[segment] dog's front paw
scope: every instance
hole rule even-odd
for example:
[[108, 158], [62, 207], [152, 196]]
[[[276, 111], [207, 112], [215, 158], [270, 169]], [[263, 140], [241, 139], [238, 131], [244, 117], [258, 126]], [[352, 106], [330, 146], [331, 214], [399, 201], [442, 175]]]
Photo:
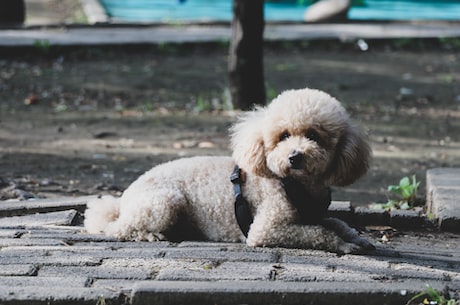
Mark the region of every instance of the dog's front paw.
[[337, 253], [340, 254], [361, 254], [366, 253], [370, 251], [375, 250], [375, 246], [367, 240], [364, 238], [359, 236], [355, 236], [353, 239], [345, 241], [339, 245]]
[[375, 250], [375, 246], [370, 242], [366, 239], [358, 235], [356, 235], [350, 240], [349, 241], [349, 242], [359, 246], [365, 250]]
[[[362, 254], [366, 252], [371, 249], [362, 246], [356, 243], [344, 242], [338, 247], [337, 252], [339, 254]], [[373, 247], [370, 243], [369, 244]]]

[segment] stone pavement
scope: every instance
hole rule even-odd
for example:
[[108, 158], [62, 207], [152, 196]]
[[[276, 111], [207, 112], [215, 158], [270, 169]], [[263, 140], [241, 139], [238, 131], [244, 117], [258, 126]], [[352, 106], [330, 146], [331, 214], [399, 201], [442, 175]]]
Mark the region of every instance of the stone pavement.
[[[377, 246], [377, 250], [364, 255], [343, 255], [311, 250], [271, 248], [250, 248], [242, 244], [184, 241], [180, 243], [158, 242], [122, 242], [100, 235], [90, 235], [83, 232], [81, 214], [89, 197], [46, 200], [0, 202], [0, 304], [372, 304], [404, 304], [415, 294], [430, 286], [440, 291], [448, 290], [459, 297], [460, 287], [460, 234], [434, 230], [402, 231], [386, 226], [368, 226], [365, 235]], [[448, 176], [459, 177], [460, 169], [436, 169], [428, 172], [429, 187], [435, 206], [440, 190], [460, 193], [459, 184], [446, 182]], [[455, 200], [446, 201], [442, 204], [451, 210], [459, 203]], [[347, 206], [339, 201], [335, 206]]]

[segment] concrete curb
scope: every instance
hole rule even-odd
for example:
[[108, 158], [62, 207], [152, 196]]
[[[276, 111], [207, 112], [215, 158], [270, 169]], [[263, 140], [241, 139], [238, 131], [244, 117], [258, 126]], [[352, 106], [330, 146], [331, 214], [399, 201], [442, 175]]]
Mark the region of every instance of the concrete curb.
[[460, 169], [450, 168], [438, 168], [436, 169], [431, 169], [427, 171], [427, 211], [432, 214], [433, 218], [437, 220], [437, 224], [440, 229], [444, 231], [460, 232]]
[[[50, 46], [76, 46], [132, 45], [145, 44], [181, 43], [228, 42], [231, 36], [231, 28], [229, 24], [196, 24], [174, 25], [123, 25], [110, 24], [103, 26], [82, 27], [70, 26], [58, 26], [42, 28], [8, 29], [0, 30], [0, 47], [28, 47], [35, 46], [39, 43], [45, 43]], [[428, 38], [451, 37], [460, 37], [460, 24], [453, 23], [439, 24], [401, 24], [395, 23], [381, 24], [273, 24], [268, 23], [265, 28], [264, 35], [266, 41], [313, 40], [333, 39], [343, 41], [354, 41], [360, 39]]]
[[350, 202], [333, 201], [328, 211], [328, 216], [342, 219], [351, 225], [359, 227], [371, 226], [390, 226], [397, 229], [402, 229], [421, 230], [427, 228], [431, 228], [435, 227], [434, 222], [420, 211], [410, 210], [399, 210], [388, 212], [384, 210], [376, 210], [365, 207], [359, 207], [353, 208]]
[[[160, 305], [175, 304], [220, 304], [224, 305], [245, 304], [334, 304], [349, 305], [362, 304], [364, 298], [367, 305], [396, 304], [403, 304], [407, 302], [407, 295], [423, 290], [425, 283], [416, 280], [409, 283], [401, 283], [400, 287], [383, 283], [378, 284], [370, 291], [368, 283], [327, 283], [329, 284], [311, 282], [307, 283], [265, 282], [240, 281], [192, 282], [158, 282], [140, 283], [134, 286], [131, 296], [132, 304], [139, 305], [156, 304]], [[410, 291], [402, 288], [402, 287], [410, 287]]]

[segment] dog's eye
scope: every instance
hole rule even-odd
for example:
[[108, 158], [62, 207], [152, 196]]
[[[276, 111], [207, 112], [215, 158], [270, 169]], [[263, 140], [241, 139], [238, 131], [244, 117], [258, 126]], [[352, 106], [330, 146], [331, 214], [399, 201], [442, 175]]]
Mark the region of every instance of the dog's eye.
[[281, 135], [280, 134], [279, 141], [283, 141], [289, 138], [290, 137], [290, 133], [286, 131], [287, 132], [283, 132]]
[[321, 140], [321, 138], [318, 132], [314, 129], [308, 129], [305, 135], [306, 139], [307, 138], [318, 143], [319, 144]]

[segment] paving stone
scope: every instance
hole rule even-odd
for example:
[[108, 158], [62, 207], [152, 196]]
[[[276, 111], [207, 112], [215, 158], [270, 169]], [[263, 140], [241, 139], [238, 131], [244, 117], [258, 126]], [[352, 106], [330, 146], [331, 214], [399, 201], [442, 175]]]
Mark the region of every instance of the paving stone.
[[286, 262], [288, 266], [302, 265], [311, 267], [313, 271], [321, 268], [318, 270], [328, 271], [333, 270], [337, 272], [352, 273], [361, 272], [367, 274], [380, 274], [384, 270], [389, 269], [390, 263], [388, 259], [384, 260], [378, 258], [362, 256], [354, 257], [356, 256], [328, 256], [324, 255], [314, 256], [305, 256], [283, 255], [281, 258], [281, 265], [284, 266]]
[[21, 216], [28, 215], [26, 214], [44, 213], [60, 211], [75, 210], [82, 212], [86, 209], [86, 203], [90, 200], [96, 198], [96, 196], [84, 196], [80, 197], [66, 197], [54, 199], [44, 199], [20, 201], [5, 201], [0, 204], [0, 217]]
[[439, 187], [432, 189], [432, 199], [435, 204], [432, 204], [433, 209], [431, 212], [433, 213], [434, 217], [438, 219], [438, 225], [441, 230], [446, 231], [456, 232], [460, 232], [460, 213], [459, 209], [460, 205], [458, 199], [460, 196], [460, 190], [453, 190], [449, 188], [443, 188]]
[[[360, 276], [353, 276], [349, 278], [340, 274], [353, 275], [357, 275], [361, 274], [363, 278], [369, 278], [375, 280], [383, 280], [394, 279], [394, 280], [415, 278], [430, 280], [450, 281], [460, 276], [460, 268], [456, 265], [460, 262], [458, 258], [448, 257], [439, 258], [435, 263], [433, 260], [423, 260], [429, 257], [422, 254], [418, 254], [411, 256], [403, 253], [399, 257], [389, 258], [362, 256], [322, 257], [304, 257], [283, 255], [281, 259], [281, 266], [280, 273], [285, 272], [289, 278], [315, 279], [331, 280], [335, 278], [338, 281], [354, 281]], [[289, 271], [289, 266], [294, 266], [294, 272]], [[308, 270], [314, 270], [317, 272], [309, 273]], [[324, 273], [333, 270], [330, 274]], [[282, 264], [287, 261], [289, 264]]]
[[148, 270], [151, 276], [150, 278], [157, 278], [157, 275], [164, 269], [172, 268], [183, 269], [201, 269], [213, 264], [209, 261], [194, 260], [192, 259], [174, 260], [159, 258], [116, 258], [114, 259], [110, 259], [104, 260], [103, 265], [104, 268], [124, 268], [133, 269]]
[[73, 245], [78, 242], [85, 242], [83, 243], [92, 242], [97, 242], [116, 241], [116, 239], [114, 238], [101, 235], [95, 235], [81, 234], [81, 230], [70, 231], [50, 230], [29, 230], [21, 236], [21, 239], [36, 240], [45, 239], [51, 239], [60, 240], [65, 243]]
[[291, 282], [330, 282], [334, 281], [347, 283], [348, 282], [373, 282], [372, 273], [364, 272], [358, 272], [357, 270], [343, 269], [338, 269], [334, 266], [327, 265], [323, 266], [317, 265], [293, 264], [280, 264], [278, 268], [274, 269], [276, 273], [276, 280]]
[[355, 207], [353, 218], [353, 223], [360, 226], [373, 225], [390, 225], [390, 217], [389, 213], [384, 210], [380, 210], [370, 209], [366, 207], [360, 207]]
[[10, 239], [15, 238], [19, 238], [23, 233], [24, 235], [24, 230], [20, 229], [0, 229], [0, 238], [6, 238]]
[[[138, 248], [132, 247], [134, 248], [119, 248], [121, 249], [113, 248], [109, 248], [109, 250], [103, 253], [98, 253], [104, 258], [115, 258], [120, 257], [133, 259], [134, 258], [153, 258], [164, 257], [166, 250], [162, 248], [152, 248], [144, 247]], [[98, 255], [96, 252], [95, 255]]]
[[12, 305], [25, 304], [30, 305], [41, 304], [45, 305], [50, 304], [83, 305], [89, 305], [102, 304], [101, 300], [107, 304], [122, 304], [123, 295], [117, 291], [111, 291], [106, 289], [94, 288], [78, 288], [68, 287], [64, 288], [47, 286], [47, 287], [15, 287], [2, 286], [0, 289], [0, 304], [5, 305]]
[[156, 278], [157, 280], [170, 281], [205, 281], [228, 280], [270, 280], [273, 268], [272, 264], [263, 263], [231, 262], [226, 262], [213, 266], [212, 264], [192, 267], [185, 266], [179, 267], [166, 267], [159, 272]]
[[134, 280], [145, 279], [151, 279], [153, 271], [148, 269], [140, 268], [119, 267], [105, 266], [57, 266], [52, 265], [52, 266], [42, 266], [38, 272], [38, 276], [42, 277], [46, 277], [50, 276], [55, 277], [62, 277], [71, 274], [74, 276], [82, 277], [84, 276], [92, 278], [103, 279], [130, 279]]
[[460, 232], [460, 169], [456, 168], [438, 168], [436, 169], [431, 169], [427, 171], [427, 209], [438, 221], [438, 225], [441, 230], [456, 232]]
[[93, 265], [104, 259], [115, 258], [123, 258], [127, 259], [140, 258], [150, 258], [163, 257], [165, 252], [161, 249], [154, 250], [149, 248], [145, 248], [113, 249], [109, 247], [88, 246], [86, 247], [81, 246], [79, 247], [60, 245], [62, 246], [38, 246], [26, 247], [22, 246], [14, 247], [8, 247], [0, 249], [0, 261], [10, 262], [17, 257], [22, 257], [27, 261], [32, 260], [36, 257], [40, 257], [40, 262], [44, 264], [54, 261], [57, 263], [69, 265], [67, 263], [72, 264], [72, 259], [76, 259], [81, 258], [81, 261], [87, 265]]
[[177, 248], [196, 248], [200, 247], [211, 248], [216, 248], [221, 250], [222, 251], [233, 250], [235, 251], [240, 250], [247, 249], [247, 246], [243, 243], [234, 243], [220, 242], [198, 241], [184, 241], [177, 244]]
[[[117, 239], [110, 237], [105, 237], [101, 235], [96, 235], [97, 238], [101, 238], [101, 240], [92, 240], [91, 235], [85, 234], [83, 236], [88, 236], [88, 239], [84, 241], [77, 241], [72, 245], [75, 247], [84, 247], [93, 246], [98, 247], [109, 248], [114, 250], [121, 249], [143, 249], [147, 251], [148, 249], [157, 250], [167, 248], [173, 248], [177, 246], [177, 244], [165, 241], [157, 242], [143, 242], [125, 241], [121, 241]], [[201, 245], [206, 247], [207, 242]]]
[[82, 288], [88, 286], [90, 283], [90, 279], [87, 277], [77, 277], [73, 276], [57, 277], [46, 277], [30, 276], [24, 275], [26, 276], [0, 276], [0, 286], [17, 287], [55, 287], [53, 288], [62, 287], [70, 287], [75, 288], [80, 287]]
[[236, 261], [259, 262], [276, 262], [277, 258], [277, 254], [273, 252], [261, 252], [256, 250], [252, 250], [248, 247], [245, 248], [245, 251], [228, 251], [224, 249], [212, 248], [207, 248], [203, 247], [199, 248], [194, 248], [190, 247], [186, 249], [177, 248], [173, 248], [165, 249], [165, 258], [176, 259], [190, 258], [199, 259], [211, 259], [223, 261]]
[[[91, 254], [104, 253], [104, 251], [94, 251], [94, 247], [88, 247], [86, 253], [82, 247], [79, 251], [72, 251], [72, 247], [63, 245], [59, 246], [11, 246], [0, 249], [0, 264], [9, 264], [26, 263], [44, 265], [67, 266], [92, 266], [101, 264], [102, 258], [97, 255], [93, 255]], [[93, 250], [94, 252], [89, 252], [89, 250]]]
[[54, 253], [47, 253], [40, 255], [37, 254], [33, 255], [23, 255], [20, 253], [7, 253], [10, 255], [4, 255], [3, 256], [4, 252], [0, 252], [0, 265], [17, 264], [28, 264], [41, 265], [64, 266], [95, 266], [101, 264], [101, 259], [92, 256], [84, 255], [61, 255]]
[[328, 209], [327, 216], [341, 219], [349, 223], [352, 221], [353, 215], [353, 208], [350, 201], [332, 201]]
[[140, 283], [149, 283], [153, 280], [136, 280], [116, 279], [94, 279], [91, 283], [91, 287], [93, 288], [106, 289], [112, 291], [119, 291], [124, 294], [129, 295], [136, 285]]
[[412, 262], [405, 262], [401, 263], [391, 263], [391, 270], [386, 270], [386, 274], [388, 278], [397, 279], [407, 278], [422, 279], [432, 280], [449, 281], [456, 277], [460, 274], [459, 272], [450, 271], [443, 269], [438, 269], [431, 266], [416, 265]]
[[17, 246], [57, 246], [65, 244], [62, 240], [58, 239], [26, 239], [18, 238], [12, 239], [0, 238], [0, 248], [6, 247]]
[[73, 222], [78, 212], [75, 210], [68, 210], [64, 211], [47, 213], [43, 213], [23, 216], [18, 216], [6, 217], [0, 218], [0, 227], [13, 227], [22, 226], [26, 227], [33, 226], [61, 225], [72, 225]]
[[[7, 265], [2, 263], [0, 270], [0, 276], [25, 276], [29, 275], [30, 276], [36, 274], [37, 270], [37, 268], [33, 265], [29, 265], [22, 262], [18, 262], [18, 264], [13, 264]], [[0, 261], [1, 263], [1, 258]]]

